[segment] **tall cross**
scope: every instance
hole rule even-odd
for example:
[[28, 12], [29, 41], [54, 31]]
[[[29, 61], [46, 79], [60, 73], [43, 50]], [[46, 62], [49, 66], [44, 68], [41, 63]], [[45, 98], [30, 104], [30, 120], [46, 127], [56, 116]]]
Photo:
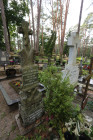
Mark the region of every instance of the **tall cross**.
[[32, 35], [32, 30], [29, 30], [28, 26], [29, 26], [28, 22], [24, 21], [23, 20], [22, 25], [21, 27], [18, 27], [18, 33], [23, 34], [23, 38], [24, 46], [25, 46], [21, 52], [20, 54], [21, 58], [21, 64], [22, 66], [26, 66], [30, 64], [33, 64], [34, 55], [34, 51], [33, 48], [30, 48], [30, 44], [29, 35]]
[[30, 48], [30, 44], [29, 35], [32, 35], [32, 30], [29, 29], [28, 26], [29, 28], [29, 23], [25, 21], [24, 22], [23, 20], [22, 25], [21, 27], [18, 27], [18, 33], [23, 34], [23, 40], [26, 51], [27, 50], [31, 49]]
[[78, 35], [77, 32], [73, 32], [72, 31], [71, 36], [68, 37], [68, 46], [70, 47], [69, 52], [69, 57], [68, 64], [72, 64], [72, 65], [76, 64], [76, 63], [77, 49], [79, 45], [80, 47], [80, 40]]

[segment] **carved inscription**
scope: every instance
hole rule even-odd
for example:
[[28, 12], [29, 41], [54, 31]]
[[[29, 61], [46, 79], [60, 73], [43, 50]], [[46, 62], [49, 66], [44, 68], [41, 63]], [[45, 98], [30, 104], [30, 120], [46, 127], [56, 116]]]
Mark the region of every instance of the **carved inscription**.
[[28, 66], [22, 69], [22, 73], [23, 83], [23, 87], [25, 88], [29, 86], [33, 86], [31, 85], [39, 83], [38, 82], [38, 71], [36, 66], [31, 66], [33, 65], [29, 66]]

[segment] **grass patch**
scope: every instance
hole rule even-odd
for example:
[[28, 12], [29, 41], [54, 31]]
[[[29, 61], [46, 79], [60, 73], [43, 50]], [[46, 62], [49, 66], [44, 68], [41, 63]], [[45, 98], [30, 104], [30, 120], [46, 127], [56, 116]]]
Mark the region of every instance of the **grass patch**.
[[16, 125], [12, 125], [11, 130], [11, 132], [14, 132], [16, 128]]
[[6, 113], [4, 111], [1, 115], [1, 119], [3, 119], [6, 115]]

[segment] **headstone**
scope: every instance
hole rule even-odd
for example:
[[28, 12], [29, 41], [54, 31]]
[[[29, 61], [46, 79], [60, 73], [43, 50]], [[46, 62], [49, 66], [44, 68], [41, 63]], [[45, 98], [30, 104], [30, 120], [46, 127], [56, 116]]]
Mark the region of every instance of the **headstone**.
[[25, 47], [20, 54], [21, 55], [21, 59], [22, 75], [22, 80], [23, 84], [22, 89], [20, 93], [20, 100], [19, 109], [20, 117], [22, 120], [22, 122], [23, 126], [27, 126], [33, 123], [42, 116], [43, 112], [43, 108], [42, 95], [38, 90], [39, 85], [38, 78], [38, 70], [37, 66], [33, 64], [33, 49], [30, 49], [29, 38], [29, 33], [30, 33], [28, 29], [28, 23], [24, 21], [22, 24], [22, 27], [18, 29], [23, 33]]
[[0, 49], [0, 65], [8, 64], [9, 62], [9, 56], [5, 51], [1, 51]]
[[7, 78], [11, 78], [15, 77], [16, 73], [16, 70], [12, 68], [11, 69], [7, 69], [6, 72]]
[[63, 75], [63, 79], [67, 77], [69, 77], [70, 83], [74, 85], [75, 86], [76, 85], [78, 81], [79, 71], [78, 65], [76, 63], [77, 49], [79, 45], [80, 47], [80, 40], [77, 33], [76, 32], [72, 32], [71, 34], [72, 35], [68, 37], [69, 54], [68, 63], [69, 64], [65, 65], [65, 70], [62, 71]]

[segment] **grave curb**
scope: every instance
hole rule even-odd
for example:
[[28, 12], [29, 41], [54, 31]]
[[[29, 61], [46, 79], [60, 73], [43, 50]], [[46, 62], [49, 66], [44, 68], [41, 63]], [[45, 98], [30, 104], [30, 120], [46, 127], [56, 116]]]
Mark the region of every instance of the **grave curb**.
[[27, 134], [34, 128], [38, 126], [43, 122], [41, 120], [40, 122], [36, 124], [35, 122], [30, 125], [26, 127], [22, 126], [21, 120], [19, 115], [18, 113], [15, 117], [16, 122], [19, 129], [21, 135], [23, 136]]

